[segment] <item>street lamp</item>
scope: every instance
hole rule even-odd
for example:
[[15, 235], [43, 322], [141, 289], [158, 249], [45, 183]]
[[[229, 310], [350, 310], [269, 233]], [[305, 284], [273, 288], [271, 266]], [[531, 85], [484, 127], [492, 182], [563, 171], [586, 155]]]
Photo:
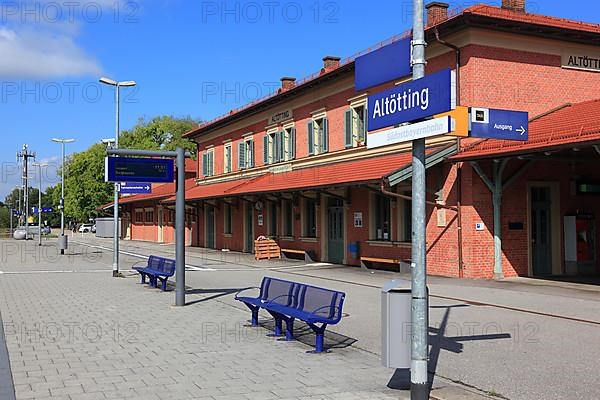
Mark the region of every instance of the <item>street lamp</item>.
[[[99, 81], [104, 84], [115, 87], [116, 117], [116, 125], [115, 138], [113, 146], [114, 149], [118, 149], [119, 145], [120, 127], [120, 87], [131, 87], [136, 86], [136, 81], [124, 81], [120, 82], [102, 76]], [[113, 255], [113, 277], [117, 277], [119, 273], [119, 197], [118, 184], [115, 182], [114, 189], [114, 214]]]
[[61, 144], [62, 154], [61, 180], [61, 197], [59, 207], [61, 211], [61, 233], [60, 240], [61, 254], [64, 254], [64, 252], [67, 247], [68, 246], [64, 228], [64, 208], [65, 204], [64, 200], [65, 192], [65, 144], [69, 143], [73, 143], [76, 139], [63, 139], [53, 138], [52, 141]]
[[38, 201], [38, 238], [38, 242], [39, 246], [42, 246], [42, 230], [41, 226], [42, 218], [42, 168], [50, 165], [46, 163], [33, 163], [31, 166], [38, 167], [39, 177]]

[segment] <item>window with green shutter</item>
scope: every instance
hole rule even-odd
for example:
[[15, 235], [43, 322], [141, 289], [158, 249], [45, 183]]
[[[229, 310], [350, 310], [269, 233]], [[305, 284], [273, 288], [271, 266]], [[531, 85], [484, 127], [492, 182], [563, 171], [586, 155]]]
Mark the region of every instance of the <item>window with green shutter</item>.
[[290, 159], [295, 159], [296, 155], [296, 128], [291, 128], [289, 132], [289, 142], [290, 142], [289, 146], [289, 150], [290, 154], [289, 155]]
[[307, 138], [308, 154], [313, 156], [314, 152], [314, 125], [313, 121], [309, 121], [307, 125]]
[[353, 147], [354, 143], [353, 124], [353, 113], [354, 113], [353, 109], [350, 109], [345, 112], [344, 124], [345, 140], [345, 147], [348, 148]]
[[329, 119], [325, 118], [322, 121], [322, 140], [320, 152], [326, 153], [329, 149], [329, 125], [328, 120]]
[[266, 134], [263, 138], [263, 163], [267, 166], [270, 162], [270, 156], [269, 158], [270, 153], [269, 148], [270, 136]]
[[207, 153], [205, 152], [203, 153], [202, 154], [202, 174], [203, 176], [207, 176], [208, 175], [207, 172]]
[[243, 141], [238, 144], [238, 168], [241, 170], [246, 168], [246, 145], [244, 141]]

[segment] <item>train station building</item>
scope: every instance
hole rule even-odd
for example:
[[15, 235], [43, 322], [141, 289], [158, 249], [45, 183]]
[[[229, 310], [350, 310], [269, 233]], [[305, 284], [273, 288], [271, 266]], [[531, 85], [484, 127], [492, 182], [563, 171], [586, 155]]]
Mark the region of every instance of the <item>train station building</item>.
[[[503, 0], [501, 7], [482, 4], [450, 12], [446, 3], [434, 2], [427, 5], [427, 74], [450, 68], [457, 74], [457, 101], [461, 106], [526, 111], [530, 116], [528, 142], [442, 136], [427, 140], [427, 269], [429, 274], [481, 279], [521, 276], [535, 277], [600, 274], [598, 223], [600, 216], [600, 98], [600, 25], [529, 13], [524, 0]], [[410, 76], [366, 90], [355, 90], [355, 57], [410, 36], [410, 30], [348, 59], [326, 56], [319, 72], [301, 80], [284, 77], [279, 91], [202, 125], [186, 135], [198, 144], [197, 175], [190, 173], [186, 188], [188, 218], [186, 243], [191, 246], [253, 253], [254, 240], [260, 236], [271, 237], [292, 255], [304, 251], [315, 261], [358, 266], [397, 268], [397, 262], [411, 262], [411, 159], [410, 142], [367, 149], [367, 96], [410, 80]], [[151, 194], [122, 199], [127, 234], [130, 239], [173, 242], [174, 185], [166, 185]]]

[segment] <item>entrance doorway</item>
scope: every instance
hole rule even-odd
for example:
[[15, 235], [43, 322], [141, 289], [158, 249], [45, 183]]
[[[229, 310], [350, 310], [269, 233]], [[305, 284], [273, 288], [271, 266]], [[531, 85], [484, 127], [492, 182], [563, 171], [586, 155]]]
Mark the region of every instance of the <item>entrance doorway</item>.
[[245, 238], [244, 251], [248, 253], [254, 253], [254, 226], [253, 222], [254, 208], [252, 203], [246, 202], [244, 209], [244, 232]]
[[552, 275], [552, 195], [550, 187], [532, 187], [530, 195], [531, 201], [531, 237], [532, 267], [534, 276], [545, 276]]
[[338, 199], [328, 199], [328, 260], [330, 263], [341, 264], [344, 262], [344, 212], [343, 201]]
[[207, 205], [206, 208], [206, 248], [213, 249], [216, 247], [215, 240], [215, 208], [211, 205]]
[[163, 221], [164, 213], [164, 209], [159, 207], [158, 212], [158, 242], [163, 244], [164, 240]]

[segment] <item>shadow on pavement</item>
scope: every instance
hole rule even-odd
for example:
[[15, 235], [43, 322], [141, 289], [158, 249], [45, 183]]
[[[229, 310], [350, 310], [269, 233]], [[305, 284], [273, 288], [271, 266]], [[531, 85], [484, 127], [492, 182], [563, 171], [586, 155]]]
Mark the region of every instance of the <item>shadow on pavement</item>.
[[[324, 348], [326, 352], [333, 349], [343, 349], [351, 346], [358, 341], [357, 339], [346, 336], [330, 330], [326, 330], [324, 337]], [[306, 345], [314, 348], [316, 339], [314, 333], [310, 327], [301, 321], [296, 321], [294, 328], [294, 339]], [[259, 321], [259, 325], [273, 333], [275, 326], [275, 321], [271, 319]]]
[[224, 289], [192, 289], [186, 290], [186, 295], [192, 295], [197, 294], [201, 295], [208, 294], [214, 294], [211, 296], [192, 301], [187, 302], [186, 305], [191, 305], [208, 301], [240, 292], [240, 291], [249, 289], [251, 288], [228, 288]]

